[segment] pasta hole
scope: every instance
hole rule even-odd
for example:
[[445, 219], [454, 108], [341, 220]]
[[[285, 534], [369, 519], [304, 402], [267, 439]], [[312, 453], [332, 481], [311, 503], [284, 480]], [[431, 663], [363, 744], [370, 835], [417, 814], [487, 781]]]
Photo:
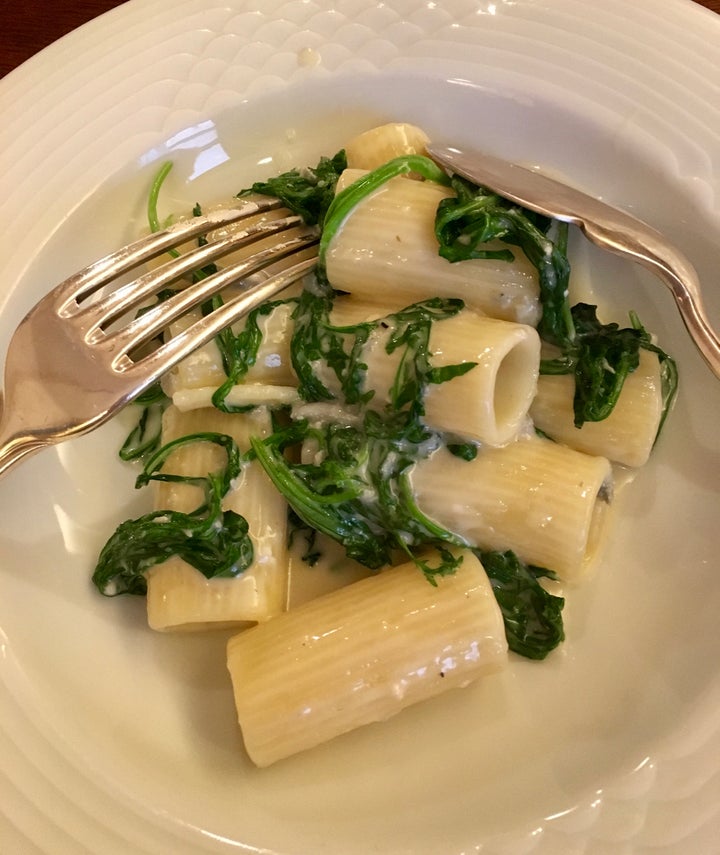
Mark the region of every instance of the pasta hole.
[[509, 440], [526, 416], [531, 402], [535, 394], [537, 382], [537, 350], [531, 338], [524, 338], [516, 343], [507, 353], [500, 363], [496, 373], [494, 389], [494, 405], [496, 422], [499, 433], [507, 434]]

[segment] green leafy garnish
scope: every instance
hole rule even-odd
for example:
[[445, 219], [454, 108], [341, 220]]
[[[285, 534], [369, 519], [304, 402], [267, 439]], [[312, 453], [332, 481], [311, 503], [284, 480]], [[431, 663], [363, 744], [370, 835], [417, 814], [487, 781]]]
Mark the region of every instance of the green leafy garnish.
[[579, 302], [571, 309], [575, 333], [574, 338], [563, 346], [561, 356], [555, 359], [542, 361], [541, 372], [545, 374], [575, 374], [574, 417], [576, 428], [588, 421], [601, 421], [609, 416], [616, 404], [627, 376], [638, 367], [640, 349], [644, 348], [657, 353], [663, 367], [663, 409], [666, 413], [677, 389], [675, 362], [654, 344], [636, 316], [632, 316], [633, 326], [624, 329], [615, 323], [603, 324], [598, 320], [595, 306]]
[[[499, 241], [519, 247], [537, 270], [542, 310], [538, 331], [543, 340], [561, 349], [559, 358], [542, 361], [541, 372], [551, 374], [573, 374], [575, 382], [574, 407], [575, 425], [580, 428], [586, 421], [602, 421], [612, 412], [628, 375], [638, 367], [640, 347], [657, 352], [661, 363], [664, 391], [664, 409], [666, 413], [675, 394], [677, 375], [675, 364], [668, 355], [655, 346], [635, 315], [631, 327], [622, 329], [616, 323], [604, 324], [597, 319], [596, 307], [583, 303], [571, 307], [569, 300], [570, 265], [567, 256], [567, 224], [552, 222], [458, 176], [453, 176], [451, 184], [457, 196], [444, 199], [438, 207], [435, 226], [440, 255], [454, 262], [477, 258], [513, 259], [512, 251], [501, 249], [486, 249], [489, 241]], [[554, 240], [549, 234], [553, 225], [556, 232]]]
[[240, 197], [253, 193], [277, 197], [292, 211], [302, 217], [306, 225], [323, 224], [326, 212], [333, 201], [335, 194], [335, 186], [340, 175], [347, 166], [347, 160], [343, 149], [331, 157], [322, 157], [316, 167], [301, 170], [295, 169], [261, 182], [255, 182], [251, 187], [236, 194]]
[[[253, 440], [254, 454], [302, 522], [342, 543], [350, 557], [374, 569], [393, 562], [399, 551], [414, 560], [429, 579], [454, 570], [458, 561], [447, 547], [461, 543], [460, 539], [425, 516], [415, 501], [408, 477], [412, 466], [444, 443], [441, 435], [424, 425], [424, 395], [429, 384], [443, 383], [474, 368], [474, 362], [436, 369], [431, 364], [428, 344], [432, 325], [457, 314], [463, 307], [463, 301], [437, 298], [417, 303], [384, 317], [355, 325], [335, 326], [329, 321], [334, 296], [323, 289], [317, 292], [307, 291], [299, 299], [291, 351], [302, 397], [307, 401], [326, 401], [338, 396], [343, 404], [355, 406], [356, 415], [350, 424], [333, 422], [314, 427], [299, 419], [265, 440]], [[398, 365], [387, 403], [372, 402], [372, 392], [365, 389], [366, 364], [362, 360], [362, 347], [377, 327], [385, 332], [387, 354], [398, 353]], [[314, 463], [292, 463], [284, 452], [304, 442], [312, 444]], [[440, 560], [436, 564], [420, 556], [427, 547], [433, 547]], [[334, 393], [318, 375], [329, 372], [337, 381]], [[459, 453], [469, 455], [469, 448], [458, 448]]]
[[[152, 480], [181, 482], [203, 487], [205, 500], [191, 513], [159, 510], [121, 524], [102, 549], [92, 579], [97, 588], [106, 596], [125, 594], [145, 595], [147, 590], [145, 574], [149, 569], [173, 556], [178, 556], [200, 571], [208, 578], [238, 576], [253, 562], [253, 546], [248, 534], [248, 522], [235, 512], [222, 510], [222, 499], [240, 473], [243, 461], [236, 444], [230, 436], [216, 433], [197, 433], [180, 438], [163, 446], [148, 460], [136, 483], [136, 487], [143, 487]], [[182, 476], [159, 471], [176, 448], [196, 442], [212, 442], [225, 449], [227, 461], [222, 470], [202, 477]]]
[[148, 223], [152, 232], [156, 232], [161, 230], [166, 227], [168, 223], [161, 222], [158, 211], [159, 196], [164, 183], [173, 167], [172, 162], [165, 162], [158, 171], [152, 183], [148, 197], [147, 206], [147, 213]]
[[[425, 517], [415, 503], [408, 481], [408, 471], [417, 458], [418, 449], [407, 446], [384, 429], [381, 420], [370, 413], [363, 428], [333, 424], [318, 429], [297, 422], [287, 438], [275, 435], [263, 441], [257, 438], [251, 440], [253, 451], [275, 486], [284, 496], [297, 516], [309, 526], [342, 544], [348, 556], [374, 570], [391, 563], [399, 552], [413, 560], [431, 581], [438, 575], [453, 572], [457, 566], [457, 559], [450, 551], [447, 545], [460, 545], [459, 538]], [[300, 439], [312, 440], [320, 451], [321, 462], [310, 464], [290, 463], [282, 453], [286, 438], [292, 441]], [[432, 564], [420, 554], [425, 546], [435, 546], [440, 563]]]
[[259, 324], [259, 319], [271, 314], [277, 307], [288, 301], [267, 301], [248, 313], [243, 328], [237, 334], [229, 327], [221, 331], [215, 339], [220, 351], [224, 369], [227, 379], [213, 392], [212, 403], [214, 407], [224, 412], [233, 413], [245, 412], [253, 408], [253, 405], [241, 406], [231, 406], [225, 401], [232, 388], [240, 383], [247, 372], [256, 362], [259, 349], [262, 343], [262, 331]]
[[430, 365], [428, 347], [431, 324], [456, 315], [465, 307], [460, 299], [434, 298], [416, 303], [388, 316], [357, 324], [344, 326], [333, 325], [330, 318], [334, 299], [332, 292], [319, 286], [318, 290], [304, 290], [293, 316], [294, 330], [291, 345], [291, 356], [293, 367], [299, 379], [299, 394], [306, 401], [329, 401], [336, 397], [318, 373], [318, 369], [326, 369], [339, 383], [343, 401], [347, 404], [367, 404], [374, 392], [364, 388], [367, 366], [362, 360], [362, 350], [373, 330], [380, 327], [388, 330], [387, 354], [402, 350], [402, 356], [391, 392], [391, 406], [395, 411], [407, 406], [416, 408], [416, 415], [422, 415], [421, 402], [427, 385], [445, 382], [470, 370], [476, 365], [472, 362], [434, 368]]
[[365, 366], [360, 360], [361, 350], [372, 329], [372, 324], [361, 324], [348, 328], [333, 325], [330, 318], [334, 297], [332, 290], [319, 284], [315, 289], [305, 289], [301, 295], [293, 315], [294, 324], [291, 345], [291, 361], [298, 379], [298, 390], [301, 397], [308, 401], [330, 401], [335, 397], [318, 372], [318, 367], [325, 366], [339, 381], [346, 400], [354, 404], [361, 398]]
[[523, 563], [513, 552], [474, 550], [486, 571], [502, 613], [509, 649], [528, 658], [542, 660], [565, 639], [562, 614], [565, 599], [548, 593], [537, 580], [542, 577], [554, 578], [554, 574], [547, 570]]
[[511, 261], [515, 258], [511, 250], [505, 249], [488, 251], [484, 244], [497, 240], [520, 247], [538, 272], [542, 313], [538, 331], [546, 341], [559, 344], [573, 337], [573, 328], [568, 301], [568, 290], [570, 267], [566, 254], [563, 250], [562, 235], [555, 243], [548, 235], [551, 221], [518, 206], [501, 197], [458, 176], [452, 176], [451, 184], [456, 195], [440, 201], [436, 215], [435, 232], [439, 245], [439, 254], [452, 262], [488, 257]]
[[305, 523], [290, 507], [288, 513], [288, 526], [289, 530], [288, 539], [288, 548], [292, 548], [298, 537], [302, 537], [305, 541], [305, 547], [301, 552], [301, 560], [310, 566], [315, 566], [322, 556], [322, 552], [318, 545], [318, 532], [310, 526]]
[[126, 438], [119, 452], [120, 458], [125, 461], [141, 460], [159, 448], [161, 438], [162, 416], [169, 401], [158, 381], [150, 387], [133, 401], [134, 405], [140, 408], [136, 424]]

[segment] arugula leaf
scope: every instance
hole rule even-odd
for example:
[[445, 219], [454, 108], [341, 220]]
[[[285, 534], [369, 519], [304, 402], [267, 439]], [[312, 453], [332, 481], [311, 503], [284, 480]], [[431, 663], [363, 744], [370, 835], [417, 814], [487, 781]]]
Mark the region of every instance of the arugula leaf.
[[454, 456], [466, 461], [472, 461], [477, 457], [478, 449], [478, 444], [475, 442], [464, 442], [460, 443], [454, 442], [448, 442], [446, 446], [448, 451]]
[[[413, 452], [400, 448], [397, 442], [381, 443], [366, 430], [334, 424], [321, 429], [304, 427], [306, 437], [314, 440], [326, 455], [320, 464], [291, 464], [284, 455], [277, 436], [265, 439], [251, 438], [252, 450], [275, 486], [284, 496], [297, 516], [309, 526], [342, 544], [348, 556], [374, 570], [392, 562], [398, 549], [412, 559], [432, 582], [436, 575], [455, 571], [458, 560], [444, 544], [460, 545], [460, 538], [425, 517], [417, 507], [407, 482], [407, 471], [415, 459]], [[435, 546], [440, 562], [433, 564], [417, 555], [424, 546]], [[297, 424], [293, 432], [297, 438]]]
[[365, 391], [366, 364], [362, 361], [363, 348], [373, 330], [381, 326], [389, 330], [389, 339], [386, 348], [388, 354], [403, 348], [403, 355], [393, 384], [391, 405], [396, 411], [408, 406], [417, 410], [417, 416], [422, 415], [422, 398], [427, 385], [445, 382], [472, 369], [477, 364], [471, 362], [434, 368], [430, 364], [428, 347], [431, 323], [455, 316], [465, 307], [463, 301], [458, 299], [434, 298], [413, 304], [399, 311], [378, 319], [347, 326], [333, 325], [330, 319], [335, 293], [320, 285], [317, 291], [307, 290], [300, 296], [294, 316], [294, 330], [291, 342], [291, 360], [299, 381], [299, 394], [305, 401], [329, 401], [335, 397], [318, 374], [318, 368], [324, 366], [338, 379], [344, 402], [348, 404], [366, 404], [373, 394], [372, 390]]
[[551, 221], [516, 205], [501, 197], [458, 176], [452, 176], [451, 185], [456, 195], [441, 201], [436, 215], [435, 232], [439, 245], [439, 255], [453, 262], [476, 258], [496, 258], [512, 261], [515, 255], [509, 250], [488, 250], [481, 247], [490, 240], [501, 240], [507, 244], [519, 246], [538, 271], [542, 312], [538, 332], [546, 341], [561, 345], [575, 337], [568, 301], [570, 267], [563, 245], [562, 226], [559, 240], [554, 242], [547, 236]]
[[279, 306], [290, 301], [276, 300], [267, 301], [248, 313], [243, 328], [237, 334], [229, 327], [221, 331], [216, 338], [227, 379], [213, 392], [212, 405], [223, 412], [234, 413], [244, 412], [252, 409], [254, 405], [232, 406], [226, 403], [226, 399], [233, 387], [239, 383], [256, 361], [259, 349], [262, 343], [262, 333], [257, 319], [271, 314]]
[[573, 341], [566, 343], [559, 358], [541, 361], [541, 374], [575, 374], [574, 419], [576, 427], [581, 427], [586, 421], [600, 421], [608, 417], [614, 408], [628, 375], [638, 367], [640, 348], [648, 349], [657, 353], [663, 367], [663, 412], [667, 413], [677, 387], [677, 374], [674, 361], [653, 343], [650, 336], [640, 323], [636, 315], [632, 315], [632, 326], [624, 329], [615, 323], [602, 324], [597, 317], [596, 306], [578, 302], [571, 310], [576, 333]]
[[[655, 442], [660, 435], [677, 393], [679, 380], [677, 365], [674, 359], [652, 341], [651, 336], [644, 334], [642, 348], [657, 354], [660, 365], [660, 370], [662, 405], [662, 411]], [[630, 311], [630, 318], [633, 327], [645, 332], [636, 313]]]
[[141, 407], [135, 427], [129, 433], [119, 451], [120, 458], [126, 462], [142, 459], [159, 448], [161, 436], [162, 416], [169, 402], [169, 398], [165, 394], [160, 383], [156, 382], [133, 401], [134, 406]]
[[164, 183], [173, 167], [173, 163], [168, 161], [162, 164], [152, 183], [148, 197], [147, 206], [147, 217], [150, 228], [153, 233], [161, 230], [169, 224], [161, 222], [158, 211], [158, 206], [159, 196]]
[[298, 536], [302, 536], [305, 541], [305, 547], [302, 551], [300, 559], [311, 567], [315, 566], [322, 556], [322, 552], [317, 543], [318, 535], [318, 531], [308, 525], [289, 507], [288, 514], [288, 525], [289, 529], [288, 538], [288, 547], [292, 548]]
[[[301, 521], [343, 544], [348, 555], [374, 569], [392, 562], [399, 549], [411, 558], [431, 581], [439, 574], [453, 572], [458, 562], [446, 545], [461, 543], [460, 539], [425, 516], [415, 502], [408, 473], [417, 460], [427, 456], [444, 442], [442, 436], [424, 425], [424, 396], [428, 385], [445, 382], [474, 368], [474, 362], [433, 369], [429, 355], [429, 339], [432, 325], [457, 314], [465, 306], [461, 300], [437, 298], [413, 304], [388, 316], [355, 325], [335, 326], [329, 321], [334, 294], [323, 285], [316, 291], [307, 290], [299, 299], [291, 348], [301, 396], [308, 401], [332, 400], [333, 394], [317, 374], [329, 369], [339, 381], [339, 394], [346, 404], [357, 405], [358, 424], [333, 423], [312, 428], [300, 420], [262, 442], [254, 441], [252, 451]], [[373, 409], [366, 407], [373, 393], [364, 391], [367, 366], [362, 360], [362, 348], [374, 328], [387, 330], [386, 352], [401, 355], [387, 405]], [[313, 464], [290, 463], [283, 451], [305, 441], [311, 441], [316, 450]], [[433, 546], [439, 558], [437, 563], [419, 557], [421, 548]], [[469, 457], [475, 452], [469, 445], [456, 445], [457, 453]]]
[[621, 329], [617, 323], [603, 324], [597, 319], [596, 306], [578, 302], [571, 310], [576, 332], [573, 342], [565, 344], [561, 358], [553, 360], [543, 360], [540, 371], [545, 374], [573, 373], [575, 378], [574, 414], [576, 427], [581, 427], [585, 421], [602, 421], [612, 412], [628, 374], [635, 370], [639, 363], [639, 351], [643, 338], [642, 331], [631, 328]]
[[[147, 570], [173, 556], [179, 556], [209, 578], [238, 576], [253, 562], [253, 547], [248, 532], [248, 522], [234, 511], [222, 511], [222, 499], [241, 470], [242, 458], [235, 442], [230, 436], [214, 433], [197, 433], [180, 438], [162, 447], [148, 461], [136, 481], [136, 488], [155, 480], [190, 483], [204, 488], [204, 500], [198, 508], [188, 514], [175, 511], [159, 510], [125, 522], [120, 525], [102, 549], [91, 580], [106, 597], [126, 594], [145, 595], [147, 591], [145, 576]], [[158, 471], [175, 449], [195, 442], [212, 442], [222, 447], [227, 454], [227, 463], [221, 471], [201, 477], [182, 476]]]
[[253, 451], [275, 486], [285, 497], [297, 516], [314, 529], [335, 539], [344, 546], [348, 555], [375, 569], [389, 562], [390, 556], [386, 544], [376, 537], [376, 533], [362, 514], [358, 514], [356, 502], [359, 492], [352, 493], [348, 488], [352, 479], [351, 473], [343, 473], [342, 491], [332, 492], [326, 473], [333, 471], [331, 466], [324, 467], [313, 485], [312, 473], [296, 464], [290, 464], [272, 444], [253, 437], [251, 443]]
[[351, 327], [343, 327], [332, 324], [330, 318], [335, 294], [329, 287], [319, 284], [315, 290], [305, 289], [301, 295], [293, 316], [294, 326], [291, 344], [291, 361], [298, 378], [298, 390], [301, 397], [308, 401], [329, 401], [335, 397], [318, 374], [317, 366], [325, 365], [339, 380], [347, 402], [352, 404], [360, 401], [363, 396], [361, 391], [366, 365], [360, 359], [361, 350], [372, 328], [372, 324], [361, 324]]
[[306, 224], [311, 225], [317, 224], [322, 225], [327, 210], [333, 201], [335, 194], [335, 186], [340, 175], [347, 166], [346, 153], [342, 149], [332, 157], [322, 157], [315, 168], [307, 168], [302, 170], [294, 169], [262, 182], [256, 182], [249, 188], [239, 192], [238, 197], [255, 193], [277, 197], [292, 211], [302, 217]]
[[506, 552], [474, 550], [486, 571], [502, 613], [509, 647], [512, 651], [531, 659], [542, 660], [565, 639], [562, 616], [564, 599], [548, 593], [537, 580], [542, 577], [555, 578], [550, 571], [523, 563], [511, 550]]

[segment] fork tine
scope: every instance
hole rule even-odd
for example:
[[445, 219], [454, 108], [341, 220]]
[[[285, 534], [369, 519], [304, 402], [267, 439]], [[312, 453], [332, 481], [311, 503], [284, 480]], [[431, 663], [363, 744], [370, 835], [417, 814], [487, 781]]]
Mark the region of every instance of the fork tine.
[[215, 212], [174, 224], [163, 230], [146, 236], [92, 263], [67, 279], [55, 288], [53, 293], [55, 310], [62, 317], [71, 316], [77, 312], [79, 302], [127, 272], [189, 240], [202, 236], [215, 229], [282, 206], [281, 202], [273, 197], [260, 197], [240, 203], [234, 208]]
[[[107, 333], [96, 330], [93, 343], [110, 353], [115, 364], [120, 359], [153, 339], [168, 327], [170, 323], [226, 288], [304, 249], [313, 247], [319, 240], [318, 229], [311, 228], [281, 243], [275, 244], [254, 254], [250, 257], [203, 279], [191, 285], [137, 317], [124, 328]], [[317, 260], [315, 253], [309, 261], [311, 267]], [[301, 273], [287, 283], [295, 281]], [[255, 294], [257, 287], [250, 292]]]
[[199, 270], [233, 251], [302, 224], [302, 220], [297, 214], [270, 221], [263, 221], [241, 230], [234, 231], [222, 238], [193, 249], [132, 281], [113, 290], [107, 296], [89, 303], [79, 305], [73, 319], [81, 322], [85, 336], [91, 338], [96, 330], [131, 310], [139, 307], [165, 287], [187, 275]]
[[133, 379], [131, 398], [140, 393], [140, 382], [143, 390], [151, 385], [195, 350], [212, 340], [216, 335], [264, 302], [272, 298], [287, 288], [313, 269], [317, 262], [316, 257], [301, 260], [289, 267], [274, 273], [262, 282], [249, 290], [240, 293], [197, 321], [150, 353], [135, 361], [124, 355], [116, 359], [115, 370]]

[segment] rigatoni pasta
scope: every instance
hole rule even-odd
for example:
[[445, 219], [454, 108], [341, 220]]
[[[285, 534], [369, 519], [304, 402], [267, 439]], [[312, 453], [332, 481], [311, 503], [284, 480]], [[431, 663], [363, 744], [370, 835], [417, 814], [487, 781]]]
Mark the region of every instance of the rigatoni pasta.
[[433, 325], [429, 345], [433, 367], [471, 362], [476, 364], [470, 371], [443, 384], [429, 386], [424, 401], [426, 421], [440, 429], [476, 440], [489, 446], [501, 446], [516, 438], [525, 425], [530, 406], [535, 396], [539, 372], [540, 340], [535, 330], [530, 326], [477, 315], [468, 310], [442, 323]]
[[[569, 305], [569, 271], [562, 229], [480, 188], [447, 176], [424, 155], [428, 139], [422, 128], [391, 122], [350, 140], [345, 150], [314, 168], [287, 173], [287, 196], [323, 227], [316, 275], [193, 355], [163, 381], [172, 404], [165, 412], [162, 442], [198, 432], [225, 439], [183, 445], [171, 454], [160, 473], [146, 463], [148, 481], [172, 471], [180, 480], [157, 483], [156, 514], [122, 525], [102, 555], [94, 579], [104, 593], [112, 592], [114, 572], [132, 592], [146, 582], [149, 625], [163, 632], [239, 626], [227, 645], [227, 661], [237, 713], [248, 755], [264, 767], [507, 666], [510, 652], [542, 660], [563, 640], [562, 600], [547, 582], [570, 588], [584, 577], [608, 532], [617, 466], [639, 466], [646, 462], [671, 399], [674, 365], [633, 316], [630, 330], [599, 322], [591, 305]], [[248, 531], [254, 553], [247, 569], [222, 578], [174, 555], [158, 564], [156, 554], [127, 559], [123, 536], [162, 533], [163, 515], [177, 512], [186, 527], [205, 491], [209, 553], [231, 513], [241, 539]], [[220, 510], [208, 500], [225, 456], [235, 461]], [[283, 180], [253, 185], [251, 192], [283, 195]], [[310, 578], [316, 562], [342, 571]], [[102, 565], [106, 556], [120, 554], [119, 569]], [[541, 357], [551, 347], [558, 358], [550, 367]]]
[[[267, 407], [273, 409], [296, 404], [299, 400], [296, 386], [280, 386], [248, 382], [234, 385], [224, 397], [224, 406], [239, 409], [259, 407]], [[217, 386], [205, 386], [194, 388], [176, 388], [172, 395], [173, 404], [181, 412], [210, 408], [213, 406], [213, 399], [217, 390]]]
[[[429, 384], [423, 395], [425, 422], [433, 428], [494, 446], [502, 445], [515, 438], [525, 426], [530, 405], [535, 395], [540, 359], [540, 341], [535, 329], [529, 326], [487, 317], [465, 308], [454, 316], [433, 324], [430, 332], [427, 351], [431, 369], [438, 370], [455, 365], [465, 365], [469, 370], [445, 382]], [[359, 358], [365, 367], [362, 391], [372, 395], [368, 405], [381, 411], [390, 405], [397, 373], [404, 356], [402, 348], [388, 352], [393, 330], [387, 321], [375, 324], [361, 349]], [[340, 300], [339, 316], [331, 315], [334, 323], [372, 317], [372, 308], [362, 301]], [[323, 380], [338, 396], [341, 392], [339, 381], [333, 375], [328, 365], [321, 367]]]
[[[428, 345], [428, 357], [433, 370], [453, 365], [468, 365], [468, 371], [440, 384], [429, 384], [424, 395], [424, 414], [426, 423], [436, 429], [494, 446], [503, 445], [515, 438], [526, 423], [530, 405], [535, 395], [540, 362], [540, 341], [534, 327], [486, 317], [466, 309], [452, 317], [432, 325]], [[362, 351], [362, 358], [367, 365], [365, 388], [374, 392], [370, 406], [381, 408], [388, 405], [402, 353], [387, 354], [387, 346], [391, 331], [381, 326], [374, 330]]]
[[[163, 631], [194, 631], [266, 620], [284, 610], [287, 593], [286, 503], [271, 486], [266, 475], [257, 463], [249, 462], [244, 468], [240, 480], [225, 498], [224, 505], [249, 519], [254, 552], [253, 564], [236, 578], [207, 578], [199, 571], [175, 555], [147, 572], [147, 606], [149, 627]], [[246, 414], [228, 415], [212, 409], [183, 414], [172, 406], [164, 414], [164, 441], [201, 431], [229, 432], [243, 449], [249, 447], [249, 435], [262, 436], [269, 434], [270, 422], [266, 409]], [[198, 443], [177, 449], [165, 465], [174, 474], [195, 475], [215, 470], [222, 465], [222, 450], [208, 443]], [[156, 506], [160, 509], [192, 511], [201, 503], [202, 496], [196, 487], [185, 483], [161, 482], [156, 485]]]
[[360, 134], [349, 141], [345, 149], [349, 169], [371, 170], [396, 157], [411, 154], [424, 154], [430, 137], [420, 128], [408, 123], [389, 123], [371, 129]]
[[546, 375], [539, 378], [537, 392], [531, 406], [531, 416], [538, 428], [557, 441], [584, 452], [604, 456], [617, 463], [630, 467], [641, 467], [647, 462], [657, 436], [663, 411], [661, 370], [657, 354], [645, 350], [640, 353], [640, 365], [625, 381], [623, 389], [611, 414], [602, 421], [586, 422], [579, 428], [575, 426], [573, 407], [574, 381], [571, 375]]
[[612, 471], [608, 459], [582, 453], [535, 435], [529, 435], [501, 448], [481, 450], [473, 461], [463, 461], [442, 448], [426, 460], [417, 463], [412, 473], [413, 487], [418, 503], [426, 513], [446, 528], [459, 534], [470, 544], [484, 549], [513, 551], [528, 563], [553, 569], [563, 581], [576, 582], [588, 568], [603, 537], [612, 495]]
[[528, 261], [520, 255], [513, 264], [490, 260], [472, 260], [455, 265], [438, 255], [433, 229], [434, 218], [439, 202], [451, 194], [447, 188], [427, 182], [398, 177], [391, 180], [360, 203], [329, 245], [326, 260], [327, 274], [334, 287], [367, 301], [398, 308], [411, 302], [440, 295], [464, 299], [467, 306], [497, 318], [535, 325], [539, 317], [537, 278]]
[[241, 729], [248, 754], [257, 766], [264, 766], [327, 741], [360, 726], [385, 719], [418, 702], [500, 670], [507, 663], [507, 646], [500, 611], [481, 563], [470, 551], [463, 551], [457, 573], [439, 579], [436, 588], [427, 583], [412, 562], [398, 566], [311, 601], [266, 624], [260, 625], [233, 637], [228, 644], [228, 662]]
[[[270, 312], [257, 318], [261, 336], [261, 343], [254, 362], [249, 366], [243, 379], [243, 383], [274, 386], [297, 385], [292, 368], [289, 349], [292, 332], [292, 315], [293, 307], [290, 303], [282, 302]], [[215, 389], [225, 381], [226, 377], [221, 353], [216, 342], [211, 341], [191, 354], [163, 379], [164, 388], [171, 398], [175, 393], [191, 389], [206, 388]], [[200, 310], [194, 310], [175, 322], [171, 328], [171, 335], [177, 335], [197, 320], [200, 315]], [[246, 321], [240, 323], [236, 332], [245, 327]]]

